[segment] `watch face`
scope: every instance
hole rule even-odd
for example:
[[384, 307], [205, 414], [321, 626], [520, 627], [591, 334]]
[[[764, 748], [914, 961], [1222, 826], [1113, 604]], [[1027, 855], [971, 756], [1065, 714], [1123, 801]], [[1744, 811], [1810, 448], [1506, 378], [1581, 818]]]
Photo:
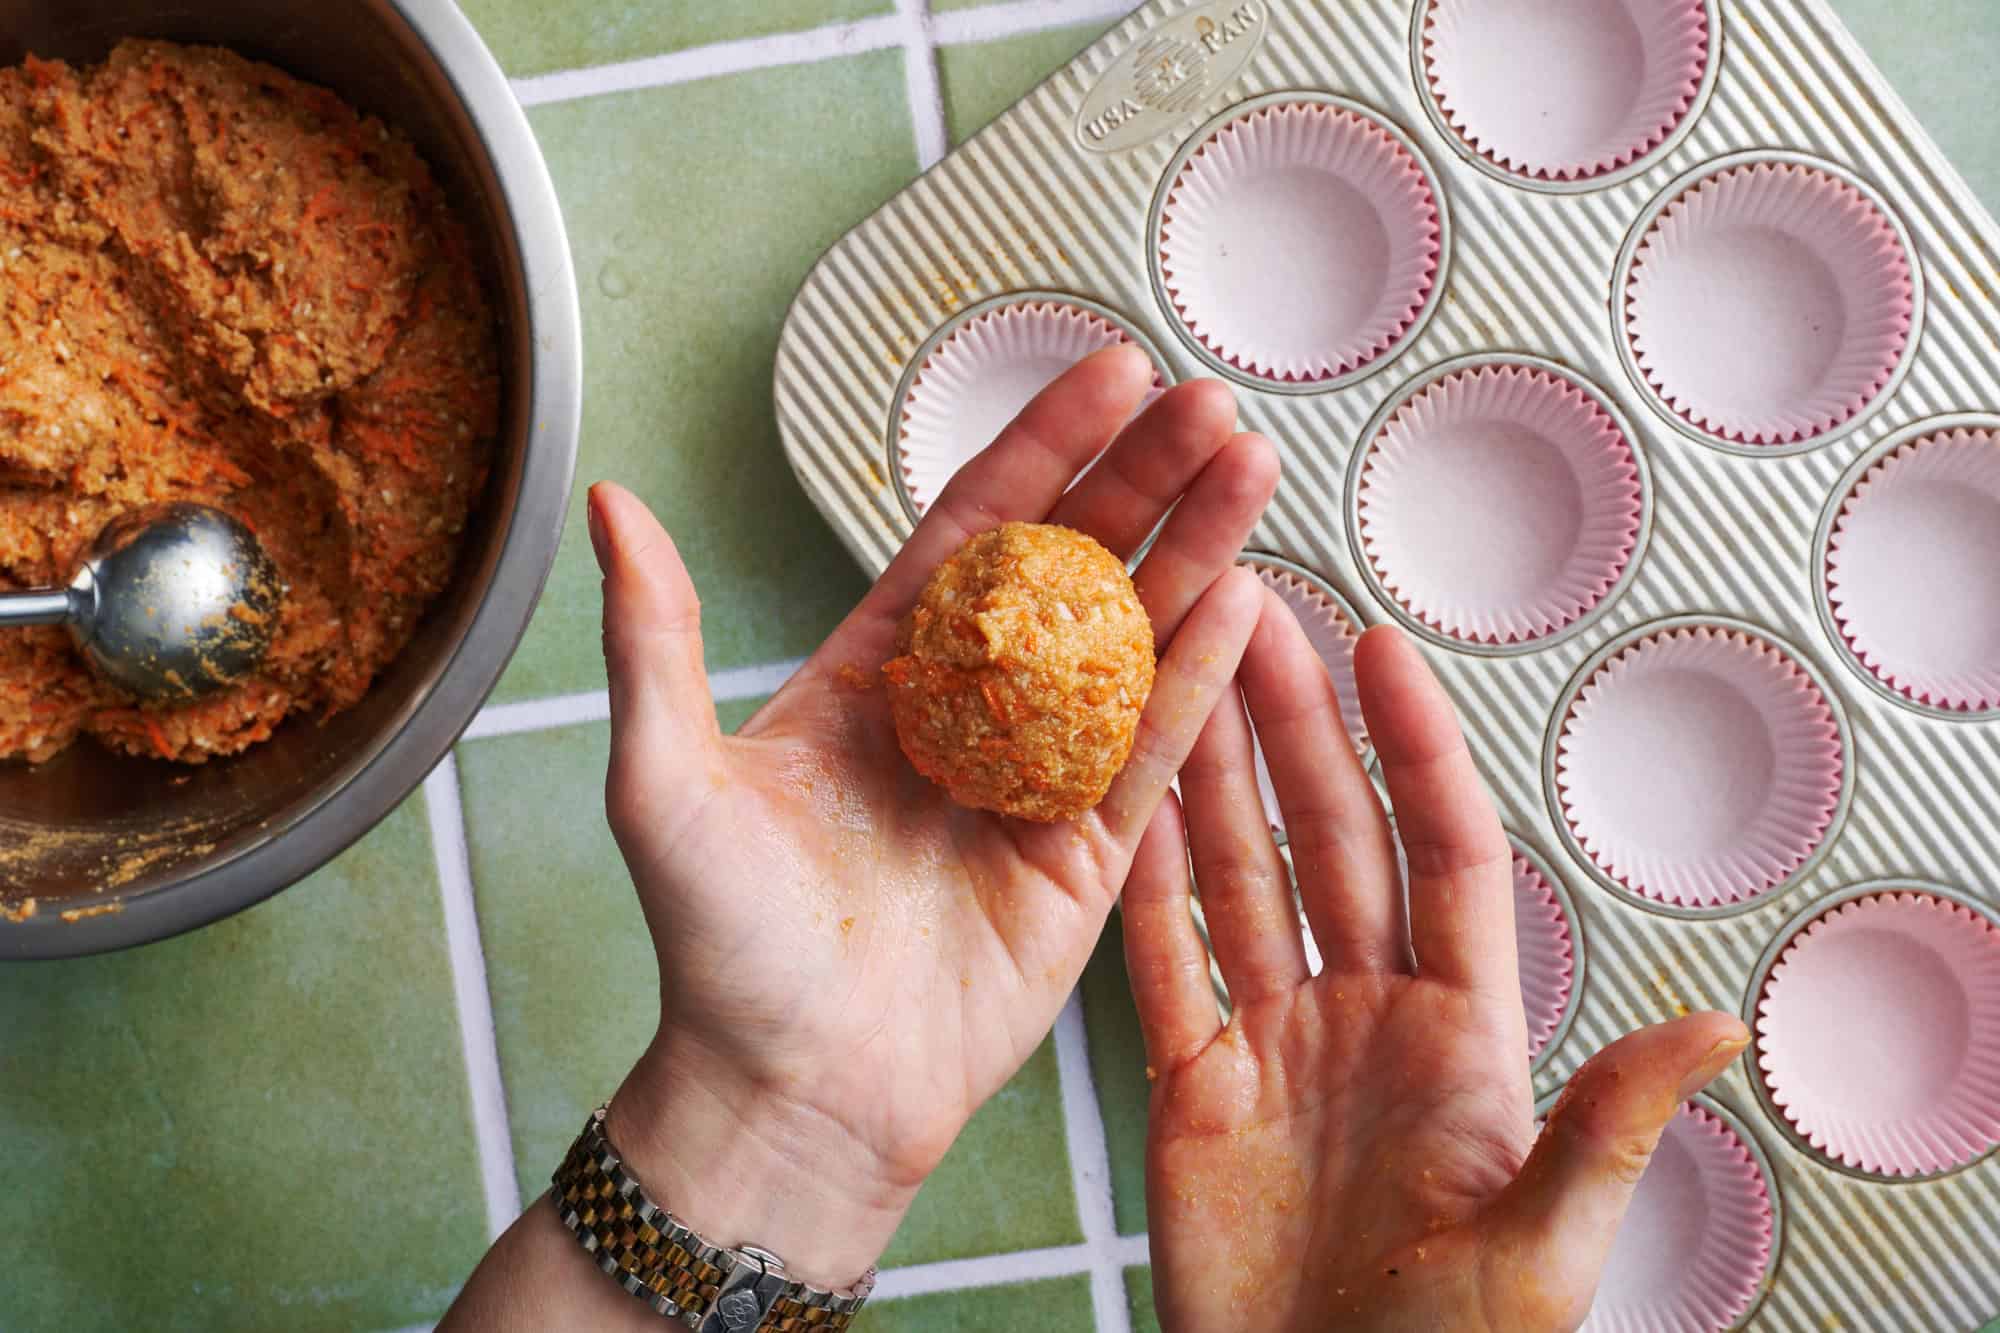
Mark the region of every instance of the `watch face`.
[[729, 1333], [750, 1333], [760, 1321], [762, 1312], [756, 1296], [747, 1290], [738, 1290], [727, 1294], [717, 1303], [716, 1311]]

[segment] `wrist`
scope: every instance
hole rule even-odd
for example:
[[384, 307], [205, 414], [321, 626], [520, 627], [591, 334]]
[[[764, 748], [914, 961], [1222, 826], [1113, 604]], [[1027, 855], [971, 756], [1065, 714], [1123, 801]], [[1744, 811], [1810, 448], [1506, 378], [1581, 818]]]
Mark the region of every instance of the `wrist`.
[[662, 1032], [613, 1097], [607, 1120], [608, 1137], [651, 1198], [711, 1244], [729, 1247], [754, 1246], [780, 1256], [792, 1278], [835, 1290], [847, 1288], [877, 1262], [914, 1198], [915, 1188], [888, 1181], [869, 1152], [832, 1118], [779, 1092], [751, 1085], [720, 1071], [701, 1048]]

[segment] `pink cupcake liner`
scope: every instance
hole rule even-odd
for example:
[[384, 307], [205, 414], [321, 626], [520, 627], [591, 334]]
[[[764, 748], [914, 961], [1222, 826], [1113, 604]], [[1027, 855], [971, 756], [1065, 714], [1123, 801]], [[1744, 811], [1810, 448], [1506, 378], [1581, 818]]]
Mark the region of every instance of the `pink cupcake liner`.
[[1732, 1126], [1699, 1104], [1687, 1104], [1670, 1121], [1618, 1231], [1591, 1311], [1581, 1328], [1592, 1333], [1717, 1333], [1736, 1324], [1754, 1305], [1773, 1258], [1775, 1216], [1769, 1189], [1758, 1163]]
[[1809, 675], [1777, 646], [1739, 630], [1702, 627], [1667, 630], [1642, 639], [1607, 660], [1584, 685], [1562, 726], [1556, 750], [1557, 782], [1566, 823], [1588, 857], [1606, 876], [1642, 897], [1684, 908], [1715, 908], [1754, 899], [1785, 882], [1812, 857], [1828, 835], [1842, 797], [1845, 762], [1841, 734], [1827, 699]]
[[1389, 595], [1420, 622], [1453, 639], [1487, 645], [1524, 644], [1559, 632], [1596, 608], [1622, 578], [1636, 551], [1644, 510], [1634, 448], [1596, 398], [1575, 382], [1536, 368], [1505, 364], [1458, 371], [1428, 385], [1395, 411], [1369, 448], [1355, 491], [1361, 542], [1370, 565]]
[[[1038, 393], [1079, 361], [1104, 348], [1136, 341], [1121, 328], [1088, 309], [1052, 301], [1029, 300], [988, 310], [959, 326], [926, 356], [905, 394], [900, 414], [898, 460], [911, 505], [920, 516], [962, 466], [989, 445]], [[1155, 395], [1164, 389], [1164, 382], [1156, 378]]]
[[1895, 450], [1870, 469], [1844, 500], [1829, 538], [1826, 575], [1829, 607], [1854, 656], [1886, 686], [1912, 701], [1946, 711], [1980, 713], [2000, 710], [2000, 498], [2000, 433], [1959, 429], [1920, 438]]
[[1514, 912], [1521, 992], [1527, 1023], [1530, 1060], [1538, 1058], [1552, 1040], [1569, 1006], [1575, 979], [1575, 943], [1570, 922], [1552, 886], [1529, 860], [1516, 854], [1513, 862]]
[[1185, 326], [1212, 355], [1248, 374], [1277, 382], [1307, 384], [1342, 378], [1381, 357], [1415, 326], [1437, 282], [1442, 232], [1438, 202], [1423, 166], [1379, 121], [1355, 111], [1313, 101], [1260, 108], [1221, 127], [1190, 157], [1169, 189], [1160, 223], [1159, 252], [1163, 286]]
[[1724, 169], [1693, 185], [1667, 206], [1637, 247], [1625, 288], [1625, 326], [1638, 366], [1651, 387], [1676, 414], [1711, 436], [1742, 445], [1781, 446], [1810, 439], [1850, 422], [1867, 409], [1893, 379], [1909, 344], [1916, 312], [1912, 263], [1890, 218], [1857, 187], [1825, 171], [1793, 164], [1764, 162]]
[[1664, 144], [1688, 116], [1698, 96], [1711, 56], [1711, 34], [1704, 0], [1585, 0], [1553, 5], [1546, 0], [1427, 0], [1422, 41], [1424, 73], [1443, 118], [1475, 152], [1505, 171], [1542, 181], [1582, 181], [1620, 170]]
[[1920, 893], [1891, 893], [1855, 899], [1821, 916], [1790, 941], [1772, 968], [1758, 1003], [1759, 1068], [1773, 1103], [1812, 1147], [1850, 1168], [1891, 1176], [1930, 1174], [1962, 1167], [2000, 1145], [2000, 928], [1963, 905]]
[[[1330, 593], [1284, 566], [1264, 563], [1251, 556], [1243, 562], [1267, 586], [1274, 590], [1293, 612], [1332, 679], [1340, 705], [1343, 724], [1359, 753], [1366, 753], [1368, 744], [1355, 681], [1354, 654], [1362, 629]], [[1284, 823], [1260, 742], [1255, 753], [1257, 779], [1272, 832], [1283, 837]]]

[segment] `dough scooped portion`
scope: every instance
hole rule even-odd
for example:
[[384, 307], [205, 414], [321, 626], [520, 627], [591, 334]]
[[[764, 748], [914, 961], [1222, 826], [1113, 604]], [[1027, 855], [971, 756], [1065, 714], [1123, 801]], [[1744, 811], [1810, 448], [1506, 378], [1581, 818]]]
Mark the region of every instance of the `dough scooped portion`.
[[1048, 823], [1074, 819], [1098, 805], [1130, 754], [1139, 718], [1155, 680], [1153, 628], [1124, 565], [1101, 544], [1081, 533], [1059, 526], [1009, 523], [974, 537], [933, 573], [899, 632], [898, 655], [883, 668], [900, 747], [915, 767], [961, 805]]

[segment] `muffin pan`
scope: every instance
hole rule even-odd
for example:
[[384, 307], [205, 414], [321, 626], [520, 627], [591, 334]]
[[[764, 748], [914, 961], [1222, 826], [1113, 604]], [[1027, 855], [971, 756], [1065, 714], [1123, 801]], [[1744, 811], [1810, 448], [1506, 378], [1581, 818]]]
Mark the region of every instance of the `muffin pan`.
[[[801, 291], [781, 344], [775, 391], [788, 456], [810, 496], [866, 569], [884, 568], [943, 475], [1086, 338], [1139, 341], [1169, 381], [1214, 374], [1237, 386], [1244, 425], [1278, 441], [1286, 475], [1247, 557], [1307, 615], [1337, 669], [1353, 626], [1394, 619], [1423, 637], [1514, 837], [1538, 1093], [1550, 1094], [1592, 1053], [1636, 1025], [1707, 1007], [1742, 1013], [1758, 1039], [1684, 1127], [1691, 1142], [1757, 1165], [1772, 1223], [1701, 1233], [1665, 1187], [1647, 1248], [1701, 1256], [1695, 1297], [1641, 1263], [1597, 1312], [1602, 1328], [1971, 1329], [2000, 1314], [2000, 1092], [1994, 1077], [2000, 797], [2000, 231], [1820, 0], [1154, 0], [834, 247]], [[1015, 370], [950, 385], [956, 356], [1028, 323], [1044, 332], [1007, 343]], [[1548, 927], [1536, 880], [1563, 906], [1560, 932]]]

